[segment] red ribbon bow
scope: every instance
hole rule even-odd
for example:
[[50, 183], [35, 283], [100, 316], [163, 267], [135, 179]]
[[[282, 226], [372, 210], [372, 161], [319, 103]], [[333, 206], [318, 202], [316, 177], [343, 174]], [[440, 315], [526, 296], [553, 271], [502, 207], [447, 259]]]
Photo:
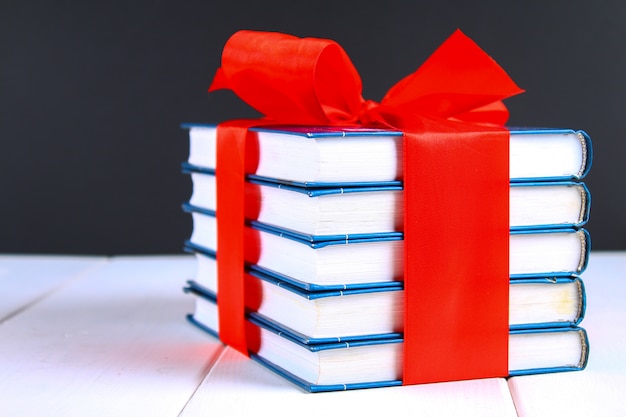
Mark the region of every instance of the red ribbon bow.
[[218, 71], [209, 90], [230, 89], [251, 106], [273, 121], [308, 125], [380, 125], [401, 129], [419, 129], [421, 117], [430, 116], [440, 119], [454, 119], [477, 123], [504, 124], [508, 118], [508, 112], [501, 100], [523, 91], [509, 77], [504, 70], [469, 38], [458, 29], [419, 69], [393, 86], [379, 104], [363, 98], [361, 79], [345, 51], [335, 41], [313, 38], [299, 38], [280, 33], [244, 31], [237, 32], [226, 43], [222, 57], [222, 66]]
[[229, 39], [223, 51], [222, 63], [209, 90], [229, 89], [266, 117], [262, 120], [229, 122], [218, 126], [218, 159], [217, 166], [218, 276], [221, 340], [246, 353], [243, 290], [243, 191], [246, 129], [250, 126], [271, 123], [284, 124], [383, 127], [404, 130], [404, 245], [405, 317], [403, 383], [407, 384], [508, 375], [508, 245], [509, 241], [508, 210], [508, 131], [501, 127], [508, 118], [508, 112], [501, 100], [522, 92], [501, 67], [458, 29], [420, 68], [393, 86], [379, 103], [363, 99], [361, 79], [344, 50], [334, 41], [314, 38], [299, 38], [279, 33], [239, 31]]

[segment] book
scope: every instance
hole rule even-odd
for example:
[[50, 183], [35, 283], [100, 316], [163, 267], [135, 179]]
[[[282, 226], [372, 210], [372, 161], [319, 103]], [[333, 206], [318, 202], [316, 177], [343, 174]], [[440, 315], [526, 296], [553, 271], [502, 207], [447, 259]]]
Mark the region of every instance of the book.
[[[252, 267], [308, 290], [314, 290], [319, 287], [344, 289], [365, 286], [385, 285], [397, 281], [403, 281], [403, 241], [401, 232], [384, 234], [344, 236], [339, 240], [318, 239], [318, 236], [298, 234], [288, 230], [252, 222], [244, 229], [246, 245], [243, 257]], [[590, 238], [586, 229], [565, 228], [551, 229], [510, 231], [509, 272], [512, 278], [535, 276], [568, 276], [581, 274], [587, 265], [590, 248]], [[218, 253], [216, 234], [216, 218], [213, 213], [206, 211], [192, 211], [193, 229], [190, 239], [185, 242], [187, 248], [211, 254]]]
[[[255, 220], [261, 223], [312, 235], [338, 235], [403, 231], [403, 183], [368, 186], [339, 186], [319, 188], [302, 185], [292, 185], [265, 179], [248, 179], [245, 185], [245, 214], [247, 219]], [[584, 183], [567, 181], [555, 182], [512, 182], [510, 190], [510, 225], [512, 229], [531, 228], [550, 228], [568, 226], [580, 227], [587, 222], [590, 208], [590, 194]], [[183, 171], [192, 177], [192, 194], [188, 204], [189, 211], [206, 209], [216, 211], [216, 178], [213, 172], [187, 163], [183, 165]]]
[[[252, 129], [256, 133], [256, 143], [249, 145], [258, 155], [258, 166], [250, 174], [310, 185], [345, 183], [380, 182], [401, 180], [402, 166], [402, 132], [388, 130], [339, 127], [309, 127], [278, 126]], [[542, 129], [510, 128], [510, 174], [512, 181], [544, 179], [582, 179], [590, 169], [592, 157], [591, 141], [585, 132], [565, 129]], [[215, 169], [216, 126], [184, 123], [182, 127], [189, 130], [189, 163], [201, 167]]]
[[[246, 323], [248, 336], [258, 346], [249, 356], [307, 391], [317, 392], [390, 386], [402, 385], [403, 338], [375, 339], [346, 342], [307, 344], [285, 329], [249, 316]], [[585, 368], [588, 357], [588, 341], [586, 331], [580, 327], [511, 330], [509, 338], [509, 376], [579, 370]], [[219, 335], [218, 313], [216, 299], [207, 294], [197, 298], [195, 313], [186, 316], [191, 323], [215, 336]]]
[[[263, 273], [249, 270], [245, 276], [245, 299], [248, 312], [258, 318], [285, 326], [292, 334], [300, 334], [307, 343], [316, 343], [371, 338], [398, 337], [404, 329], [404, 292], [401, 285], [384, 288], [369, 288], [342, 290], [307, 291]], [[511, 329], [557, 327], [578, 325], [583, 319], [586, 306], [586, 296], [583, 282], [578, 276], [557, 278], [547, 277], [510, 281], [509, 300], [509, 321]], [[195, 278], [189, 281], [186, 291], [198, 295], [208, 294], [218, 298], [215, 258], [197, 252], [198, 264], [204, 263], [206, 268], [199, 268]]]

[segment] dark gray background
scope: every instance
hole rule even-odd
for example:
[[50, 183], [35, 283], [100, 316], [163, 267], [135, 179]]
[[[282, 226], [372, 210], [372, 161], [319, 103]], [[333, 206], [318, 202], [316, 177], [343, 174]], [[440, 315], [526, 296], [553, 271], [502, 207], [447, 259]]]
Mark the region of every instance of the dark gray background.
[[206, 89], [218, 64], [223, 43], [238, 29], [269, 30], [334, 39], [345, 48], [362, 75], [365, 97], [379, 101], [390, 86], [413, 70], [454, 30], [459, 27], [500, 63], [527, 93], [506, 101], [512, 114], [509, 124], [585, 129], [594, 139], [595, 163], [586, 181], [593, 195], [590, 229], [594, 249], [626, 249], [626, 199], [624, 191], [626, 131], [626, 1], [593, 2], [583, 0], [522, 2], [487, 1], [476, 4], [460, 1], [369, 2], [325, 1], [128, 1], [90, 2], [70, 1], [0, 0], [0, 252], [102, 254], [178, 253], [191, 230], [190, 218], [181, 212], [180, 205], [190, 194], [190, 183], [178, 170], [187, 153], [186, 133], [179, 128], [181, 122], [212, 122], [257, 115], [226, 91], [208, 95]]

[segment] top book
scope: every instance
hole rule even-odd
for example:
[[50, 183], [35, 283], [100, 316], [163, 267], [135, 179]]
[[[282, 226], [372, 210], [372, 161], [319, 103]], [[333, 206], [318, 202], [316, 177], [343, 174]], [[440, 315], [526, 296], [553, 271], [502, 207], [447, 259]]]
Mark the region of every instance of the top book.
[[[259, 157], [257, 170], [248, 174], [311, 186], [334, 184], [384, 182], [402, 180], [402, 133], [397, 131], [361, 128], [329, 127], [276, 127], [252, 128], [256, 133]], [[578, 180], [583, 178], [590, 168], [592, 157], [591, 141], [585, 132], [566, 129], [542, 129], [510, 128], [510, 181], [564, 180]], [[216, 158], [216, 125], [184, 124], [183, 128], [189, 129], [190, 147], [188, 162], [199, 167], [214, 169]]]

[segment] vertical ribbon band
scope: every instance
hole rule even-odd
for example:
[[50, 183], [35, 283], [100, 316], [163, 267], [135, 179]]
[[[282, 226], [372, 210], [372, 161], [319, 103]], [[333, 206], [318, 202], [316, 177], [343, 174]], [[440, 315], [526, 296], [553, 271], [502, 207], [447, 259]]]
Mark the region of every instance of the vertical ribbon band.
[[254, 172], [258, 162], [258, 144], [254, 133], [249, 130], [252, 126], [262, 126], [268, 122], [260, 120], [250, 120], [242, 119], [228, 121], [218, 125], [216, 135], [216, 194], [217, 252], [218, 322], [220, 340], [244, 354], [257, 351], [260, 343], [258, 332], [245, 322], [245, 307], [253, 307], [259, 304], [259, 300], [250, 301], [261, 294], [260, 288], [249, 288], [251, 280], [245, 278], [245, 262], [257, 262], [261, 248], [256, 235], [250, 230], [245, 230], [245, 212], [254, 215], [260, 208], [252, 205], [247, 205], [245, 199], [245, 172]]
[[404, 130], [404, 204], [405, 312], [403, 384], [410, 384], [508, 375], [508, 274], [509, 238], [508, 216], [509, 192], [508, 155], [509, 135], [503, 127], [509, 114], [500, 100], [522, 92], [499, 66], [469, 38], [457, 31], [416, 71], [392, 87], [380, 103], [364, 100], [361, 95], [361, 80], [343, 49], [332, 41], [273, 33], [241, 31], [231, 37], [224, 50], [222, 62], [209, 91], [227, 88], [266, 116], [258, 121], [233, 121], [218, 126], [217, 197], [218, 246], [218, 298], [220, 339], [247, 355], [249, 347], [245, 339], [244, 270], [244, 184], [246, 129], [254, 123], [381, 127]]
[[220, 339], [240, 352], [247, 352], [245, 324], [244, 275], [244, 189], [246, 137], [250, 123], [246, 121], [232, 121], [218, 125], [217, 130], [217, 152], [216, 169], [217, 207], [216, 213], [217, 229], [217, 254], [218, 320]]
[[404, 231], [405, 309], [403, 382], [407, 384], [508, 376], [508, 341], [509, 325], [508, 308], [509, 210], [508, 150], [509, 134], [505, 129], [461, 134], [431, 130], [420, 134], [405, 134], [405, 164], [412, 169], [405, 169], [404, 188], [405, 206]]

